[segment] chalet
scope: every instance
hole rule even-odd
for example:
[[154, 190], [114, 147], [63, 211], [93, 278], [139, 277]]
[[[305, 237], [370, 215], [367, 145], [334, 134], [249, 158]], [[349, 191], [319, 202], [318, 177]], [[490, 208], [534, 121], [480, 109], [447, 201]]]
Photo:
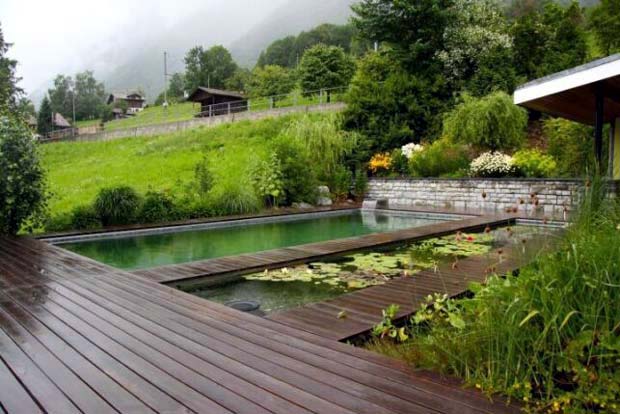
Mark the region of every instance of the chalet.
[[248, 101], [246, 97], [240, 93], [204, 87], [198, 87], [187, 99], [188, 101], [200, 103], [201, 107], [200, 113], [196, 116], [210, 116], [221, 115], [238, 112], [248, 111]]
[[146, 99], [138, 92], [120, 93], [116, 92], [109, 95], [107, 102], [108, 105], [117, 103], [122, 102], [126, 102], [127, 106], [127, 113], [134, 114], [141, 111], [145, 106]]
[[53, 118], [53, 129], [56, 130], [62, 130], [71, 128], [71, 124], [59, 113], [54, 113]]

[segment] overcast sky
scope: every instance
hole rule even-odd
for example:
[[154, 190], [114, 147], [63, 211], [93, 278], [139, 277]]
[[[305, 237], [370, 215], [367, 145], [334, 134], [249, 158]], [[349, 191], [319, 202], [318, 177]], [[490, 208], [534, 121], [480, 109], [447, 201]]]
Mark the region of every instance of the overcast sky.
[[139, 47], [142, 42], [154, 37], [154, 31], [165, 31], [184, 19], [199, 12], [211, 15], [233, 11], [239, 12], [239, 27], [250, 27], [253, 19], [257, 23], [285, 0], [130, 0], [106, 0], [102, 1], [80, 0], [0, 0], [0, 20], [6, 41], [14, 43], [9, 54], [19, 62], [18, 75], [23, 78], [21, 85], [28, 93], [40, 87], [58, 73], [72, 74], [82, 69], [97, 69], [97, 56], [104, 55], [109, 46]]

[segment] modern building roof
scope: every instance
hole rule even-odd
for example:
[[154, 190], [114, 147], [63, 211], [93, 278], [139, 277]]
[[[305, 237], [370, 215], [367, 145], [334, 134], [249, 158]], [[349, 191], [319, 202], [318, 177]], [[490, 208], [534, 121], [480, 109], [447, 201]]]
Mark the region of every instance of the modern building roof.
[[245, 96], [238, 92], [223, 90], [212, 88], [202, 87], [198, 87], [195, 91], [191, 93], [187, 99], [189, 101], [196, 101], [196, 98], [201, 94], [216, 96], [232, 97], [241, 100], [246, 99]]
[[616, 54], [595, 61], [531, 81], [517, 88], [514, 94], [514, 103], [527, 108], [587, 124], [594, 125], [596, 109], [595, 89], [600, 88], [604, 96], [604, 122], [609, 122], [620, 116], [620, 54]]

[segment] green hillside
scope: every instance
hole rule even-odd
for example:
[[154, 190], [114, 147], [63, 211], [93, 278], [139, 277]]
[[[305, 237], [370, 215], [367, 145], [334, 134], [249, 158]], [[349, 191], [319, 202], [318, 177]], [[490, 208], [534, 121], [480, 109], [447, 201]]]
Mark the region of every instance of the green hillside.
[[[252, 122], [244, 121], [211, 128], [202, 128], [163, 136], [126, 139], [104, 142], [68, 142], [49, 144], [41, 146], [43, 163], [47, 171], [50, 189], [53, 195], [50, 201], [50, 214], [57, 217], [70, 213], [73, 208], [90, 203], [101, 188], [117, 185], [130, 185], [142, 194], [150, 190], [164, 190], [176, 196], [182, 193], [193, 179], [196, 164], [206, 156], [210, 161], [210, 168], [214, 176], [214, 191], [222, 190], [228, 186], [248, 182], [248, 168], [254, 159], [263, 157], [269, 146], [265, 144], [279, 134], [292, 120], [302, 115], [295, 115]], [[327, 115], [315, 114], [313, 118], [319, 118]]]
[[199, 104], [187, 103], [174, 104], [165, 109], [161, 106], [151, 106], [146, 108], [134, 116], [122, 119], [110, 121], [105, 124], [105, 130], [114, 130], [132, 128], [160, 123], [184, 121], [192, 119], [199, 110]]

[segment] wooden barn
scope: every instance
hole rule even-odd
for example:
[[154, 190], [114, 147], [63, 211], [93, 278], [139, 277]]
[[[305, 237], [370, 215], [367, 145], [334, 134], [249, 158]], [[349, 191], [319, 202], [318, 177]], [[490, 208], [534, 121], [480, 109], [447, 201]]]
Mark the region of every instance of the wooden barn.
[[246, 97], [240, 93], [204, 87], [199, 87], [188, 97], [188, 101], [200, 103], [201, 107], [200, 112], [197, 116], [212, 116], [247, 111], [248, 109], [248, 101]]

